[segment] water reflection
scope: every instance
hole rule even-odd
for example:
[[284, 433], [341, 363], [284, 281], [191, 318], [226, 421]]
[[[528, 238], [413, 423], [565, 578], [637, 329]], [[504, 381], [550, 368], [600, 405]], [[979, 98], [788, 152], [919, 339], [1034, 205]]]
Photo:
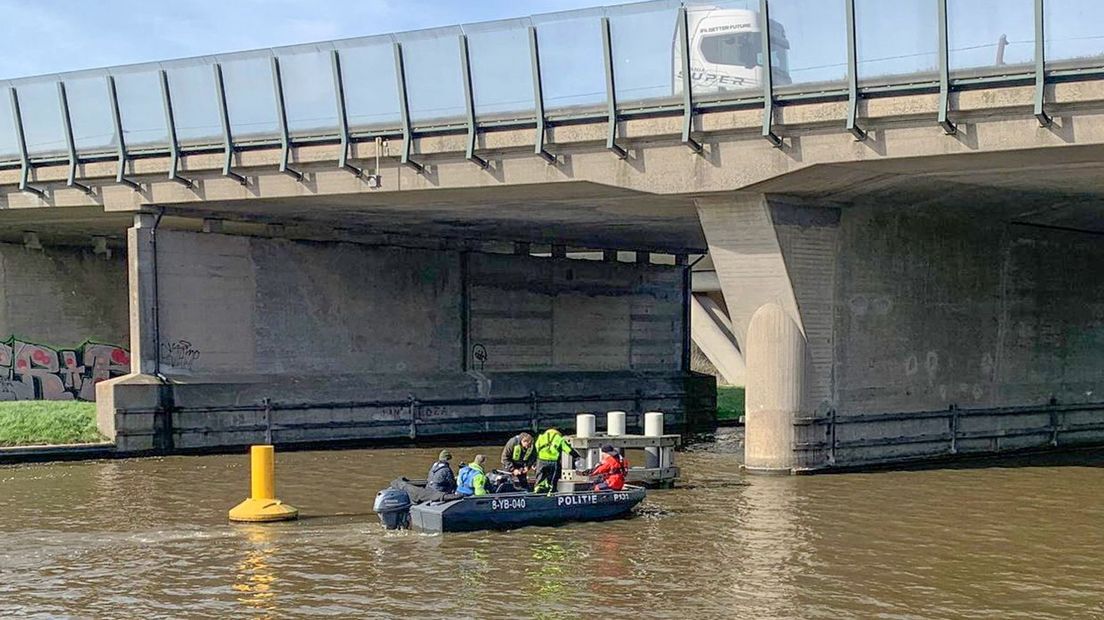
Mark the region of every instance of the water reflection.
[[569, 567], [568, 554], [563, 545], [554, 539], [545, 535], [530, 545], [531, 561], [525, 572], [529, 584], [528, 591], [535, 594], [538, 609], [543, 610], [563, 601], [565, 597], [565, 587], [563, 579]]
[[628, 541], [628, 536], [620, 530], [608, 530], [598, 534], [595, 541], [592, 545], [589, 563], [591, 571], [598, 577], [603, 578], [595, 580], [596, 589], [602, 590], [609, 584], [609, 580], [617, 580], [626, 578], [631, 575], [631, 569], [624, 554], [624, 550]]
[[788, 477], [762, 477], [751, 479], [751, 484], [741, 488], [734, 506], [735, 517], [730, 534], [742, 561], [728, 564], [724, 568], [729, 572], [734, 594], [745, 600], [750, 599], [765, 617], [786, 617], [794, 614], [796, 593], [795, 580], [804, 564], [794, 561], [804, 543], [802, 539], [803, 529], [798, 525], [802, 515], [798, 508], [799, 498], [796, 480]]
[[239, 527], [244, 531], [246, 545], [244, 555], [237, 564], [233, 589], [237, 594], [236, 599], [254, 619], [267, 620], [274, 617], [278, 610], [275, 586], [278, 578], [273, 567], [273, 557], [277, 550], [271, 526], [259, 525], [244, 525]]
[[471, 549], [466, 559], [461, 561], [458, 569], [459, 585], [457, 596], [463, 599], [470, 604], [477, 604], [480, 597], [486, 593], [498, 592], [500, 584], [494, 582], [491, 572], [491, 563], [486, 552], [478, 548]]

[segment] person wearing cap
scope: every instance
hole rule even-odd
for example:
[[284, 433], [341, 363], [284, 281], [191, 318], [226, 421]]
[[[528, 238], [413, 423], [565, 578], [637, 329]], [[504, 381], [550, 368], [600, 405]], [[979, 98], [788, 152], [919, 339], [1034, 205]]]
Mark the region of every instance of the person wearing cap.
[[560, 458], [565, 453], [569, 453], [574, 459], [580, 456], [563, 437], [561, 431], [555, 426], [550, 427], [536, 439], [537, 461], [537, 478], [533, 490], [538, 493], [544, 492], [551, 493], [555, 491], [560, 475]]
[[452, 458], [451, 451], [444, 449], [440, 451], [438, 459], [430, 468], [427, 478], [426, 489], [448, 494], [455, 493], [457, 488], [457, 482], [449, 462]]
[[486, 486], [487, 480], [484, 470], [486, 456], [482, 454], [477, 454], [471, 463], [463, 467], [460, 471], [458, 475], [456, 492], [461, 495], [470, 496], [479, 496], [487, 494]]
[[616, 448], [608, 443], [601, 447], [602, 459], [600, 464], [589, 472], [590, 476], [597, 477], [594, 489], [600, 491], [619, 491], [623, 489], [628, 468], [628, 463]]

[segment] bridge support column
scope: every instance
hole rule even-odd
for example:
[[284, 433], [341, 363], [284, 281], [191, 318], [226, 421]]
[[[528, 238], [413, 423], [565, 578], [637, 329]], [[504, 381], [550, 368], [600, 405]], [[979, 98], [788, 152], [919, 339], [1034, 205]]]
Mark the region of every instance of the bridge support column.
[[805, 337], [790, 315], [778, 304], [769, 303], [758, 309], [753, 316], [748, 327], [745, 455], [745, 469], [758, 473], [789, 473], [795, 465], [794, 434], [796, 418], [804, 412], [807, 362]]
[[1087, 220], [1070, 220], [1070, 227], [1021, 221], [1035, 213], [1017, 201], [994, 205], [856, 201], [841, 208], [819, 206], [796, 198], [742, 194], [718, 199], [698, 199], [697, 207], [736, 335], [748, 358], [746, 463], [749, 469], [802, 471], [948, 458], [961, 455], [1044, 449], [1104, 443], [1100, 396], [1104, 359], [1100, 352], [1104, 276], [1096, 267], [1104, 256], [1098, 233]]
[[128, 231], [128, 255], [131, 357], [131, 373], [155, 375], [158, 371], [157, 332], [157, 291], [155, 226], [157, 222], [155, 216], [150, 214], [136, 214], [134, 224]]
[[[822, 448], [796, 448], [792, 446], [816, 445], [812, 427], [802, 426], [783, 431], [777, 424], [801, 411], [825, 413], [833, 407], [834, 324], [833, 319], [840, 213], [837, 208], [803, 204], [752, 193], [696, 199], [696, 205], [731, 320], [735, 342], [747, 357], [747, 455], [749, 469], [806, 469], [824, 466], [826, 455]], [[758, 338], [760, 370], [752, 369], [752, 338]], [[761, 414], [759, 422], [752, 422], [753, 406], [773, 413]], [[788, 456], [772, 455], [783, 444], [790, 446]], [[750, 332], [756, 315], [762, 332], [757, 336]], [[783, 315], [793, 327], [794, 335], [783, 331]], [[797, 346], [790, 336], [802, 339], [802, 351], [790, 348]], [[751, 443], [761, 441], [774, 447], [754, 447]], [[758, 449], [767, 451], [753, 458]], [[752, 398], [763, 399], [753, 405]]]
[[172, 448], [171, 419], [166, 400], [171, 395], [159, 376], [158, 297], [156, 243], [156, 215], [136, 213], [133, 225], [127, 232], [129, 291], [130, 341], [130, 374], [98, 384], [96, 388], [97, 402], [97, 424], [101, 433], [115, 441], [117, 449], [125, 452], [166, 451]]

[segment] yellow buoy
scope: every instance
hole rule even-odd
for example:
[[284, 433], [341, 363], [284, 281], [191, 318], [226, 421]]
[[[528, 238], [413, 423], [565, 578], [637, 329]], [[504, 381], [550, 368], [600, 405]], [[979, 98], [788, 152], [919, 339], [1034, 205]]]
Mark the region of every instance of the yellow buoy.
[[272, 445], [253, 445], [251, 449], [251, 497], [242, 502], [229, 511], [230, 521], [253, 522], [264, 522], [290, 520], [298, 518], [298, 509], [286, 504], [275, 498], [274, 469], [274, 449]]

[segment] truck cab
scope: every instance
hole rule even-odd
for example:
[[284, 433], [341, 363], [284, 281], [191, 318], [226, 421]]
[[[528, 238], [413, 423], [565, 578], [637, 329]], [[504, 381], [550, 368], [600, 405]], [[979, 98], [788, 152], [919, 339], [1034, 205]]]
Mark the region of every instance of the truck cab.
[[[695, 94], [762, 88], [764, 59], [759, 14], [754, 11], [739, 9], [728, 9], [707, 5], [692, 5], [687, 7], [687, 22], [689, 38], [691, 83]], [[774, 85], [785, 85], [791, 83], [788, 68], [789, 45], [781, 24], [771, 19], [771, 59]], [[677, 30], [674, 45], [673, 89], [675, 93], [682, 93], [682, 53]]]

